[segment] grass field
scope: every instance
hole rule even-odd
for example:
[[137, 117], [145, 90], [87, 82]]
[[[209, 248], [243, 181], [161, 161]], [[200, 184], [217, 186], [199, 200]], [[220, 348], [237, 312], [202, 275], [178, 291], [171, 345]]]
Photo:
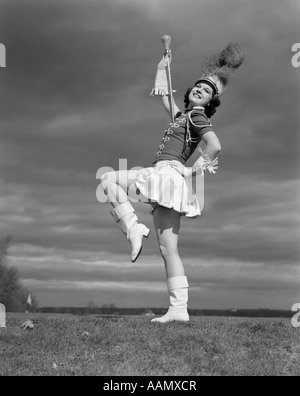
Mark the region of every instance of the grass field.
[[8, 314], [7, 329], [0, 329], [0, 375], [43, 376], [152, 376], [156, 375], [163, 376], [237, 376], [241, 375], [252, 376], [300, 376], [300, 329], [294, 329], [288, 319], [252, 319], [192, 317], [190, 324], [173, 323], [167, 325], [149, 324], [150, 319], [145, 317], [106, 317], [36, 314], [29, 317], [36, 324], [33, 330], [22, 330], [20, 326], [27, 319], [26, 315]]

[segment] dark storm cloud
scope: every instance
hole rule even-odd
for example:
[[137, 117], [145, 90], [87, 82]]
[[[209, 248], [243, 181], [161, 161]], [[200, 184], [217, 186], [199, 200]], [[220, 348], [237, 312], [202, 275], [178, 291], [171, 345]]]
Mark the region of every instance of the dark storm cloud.
[[[155, 45], [157, 38], [153, 28], [161, 25], [161, 21], [155, 22], [138, 6], [133, 7], [131, 2], [112, 4], [112, 2], [84, 3], [75, 1], [43, 3], [37, 2], [18, 3], [5, 2], [3, 6], [2, 23], [3, 35], [10, 50], [10, 65], [5, 76], [2, 122], [11, 115], [18, 114], [19, 122], [4, 124], [3, 135], [12, 154], [22, 161], [25, 175], [31, 174], [34, 163], [61, 169], [65, 167], [86, 170], [89, 174], [95, 165], [108, 160], [113, 147], [113, 158], [119, 158], [122, 154], [130, 158], [135, 155], [137, 163], [143, 163], [144, 153], [150, 153], [147, 149], [143, 150], [143, 143], [152, 142], [150, 148], [156, 149], [157, 144], [153, 143], [153, 130], [160, 136], [161, 123], [149, 125], [145, 109], [149, 102], [145, 95], [139, 108], [138, 97], [147, 93], [152, 82], [157, 50]], [[191, 0], [189, 13], [179, 4], [176, 11], [183, 21], [191, 19], [187, 28], [175, 36], [179, 54], [173, 70], [181, 95], [189, 82], [186, 74], [197, 76], [199, 65], [203, 56], [221, 48], [220, 40], [200, 42], [203, 50], [196, 53], [188, 64], [181, 54], [189, 51], [193, 46], [193, 41], [207, 29], [210, 22], [227, 12], [234, 24], [214, 24], [214, 35], [224, 30], [229, 39], [239, 31], [241, 43], [245, 42], [247, 58], [243, 73], [233, 78], [233, 95], [229, 97], [225, 112], [220, 111], [220, 115], [215, 124], [227, 153], [234, 143], [238, 143], [239, 150], [233, 152], [235, 161], [239, 160], [239, 172], [252, 172], [284, 178], [287, 172], [273, 158], [278, 154], [285, 155], [290, 177], [295, 177], [296, 117], [293, 111], [297, 91], [293, 87], [295, 79], [290, 72], [290, 58], [288, 37], [296, 31], [293, 25], [280, 22], [280, 13], [269, 10], [267, 2], [259, 6], [260, 13], [243, 3], [237, 6], [235, 2], [217, 3], [217, 15], [212, 7], [204, 4], [202, 9], [207, 18], [201, 24], [197, 35], [190, 34], [194, 31], [192, 10], [197, 4]], [[136, 139], [141, 152], [137, 152], [131, 145], [132, 140], [116, 142], [122, 130]], [[126, 111], [115, 116], [108, 110], [111, 100], [119, 110], [126, 106]], [[141, 113], [140, 121], [128, 113], [136, 107]], [[140, 86], [141, 90], [134, 95], [131, 91], [133, 86]], [[44, 177], [42, 167], [37, 165], [35, 172]], [[16, 25], [11, 22], [22, 15], [22, 23]], [[234, 171], [237, 167], [228, 159], [229, 170]], [[278, 7], [290, 10], [285, 4], [278, 3]], [[263, 157], [264, 161], [252, 161], [254, 157]], [[281, 75], [285, 76], [284, 81], [278, 81]], [[17, 139], [19, 149], [13, 147]], [[254, 18], [258, 29], [253, 29]], [[243, 20], [243, 30], [240, 25], [239, 19]], [[285, 145], [286, 139], [293, 144]], [[29, 156], [31, 159], [26, 172]]]
[[[40, 116], [57, 116], [58, 112], [74, 106], [78, 109], [104, 104], [117, 87], [122, 90], [129, 85], [134, 84], [143, 76], [144, 64], [150, 61], [149, 46], [154, 45], [150, 35], [147, 42], [138, 40], [138, 34], [144, 30], [151, 31], [149, 19], [136, 8], [128, 8], [125, 4], [117, 7], [109, 1], [96, 2], [54, 1], [49, 2], [31, 1], [24, 2], [20, 1], [3, 1], [1, 7], [1, 33], [9, 52], [9, 66], [6, 78], [7, 83], [6, 87], [19, 93], [19, 102], [17, 97], [5, 101], [6, 111], [13, 110], [26, 99], [28, 108], [32, 114], [32, 105], [39, 105], [37, 110], [43, 111]], [[141, 57], [144, 61], [140, 62]]]
[[[168, 120], [158, 100], [148, 96], [152, 86], [156, 65], [162, 53], [160, 37], [167, 32], [173, 36], [173, 80], [177, 101], [181, 108], [184, 91], [199, 77], [199, 66], [204, 57], [221, 50], [229, 41], [238, 41], [246, 52], [246, 63], [235, 75], [222, 99], [222, 104], [212, 122], [224, 148], [220, 156], [220, 169], [216, 177], [206, 177], [205, 211], [199, 221], [183, 221], [180, 249], [185, 261], [197, 262], [198, 257], [204, 260], [259, 264], [272, 268], [284, 267], [287, 273], [299, 261], [297, 201], [299, 177], [299, 150], [297, 106], [299, 99], [299, 71], [291, 67], [291, 45], [299, 41], [298, 26], [299, 7], [297, 3], [269, 0], [252, 2], [231, 0], [221, 1], [175, 0], [143, 2], [139, 0], [85, 1], [12, 1], [2, 0], [0, 7], [0, 39], [7, 47], [7, 68], [0, 70], [1, 97], [0, 120], [0, 235], [11, 234], [19, 247], [32, 246], [32, 250], [19, 252], [18, 268], [22, 266], [22, 258], [30, 259], [41, 246], [46, 259], [44, 267], [38, 267], [23, 271], [22, 276], [33, 281], [52, 279], [88, 283], [91, 279], [78, 263], [84, 260], [81, 252], [122, 262], [128, 253], [129, 245], [112, 220], [107, 207], [96, 202], [96, 170], [102, 166], [110, 166], [118, 170], [119, 158], [128, 158], [128, 166], [150, 166]], [[216, 284], [223, 279], [224, 289], [229, 293], [232, 285], [224, 272], [201, 274], [196, 283]], [[125, 282], [126, 275], [92, 268], [98, 281]], [[244, 270], [238, 279], [240, 287], [250, 291], [255, 289], [250, 270]], [[144, 248], [145, 261], [159, 250], [153, 235]], [[155, 266], [154, 274], [149, 270], [133, 279], [141, 283], [143, 275], [152, 282], [158, 282], [162, 275]], [[57, 261], [70, 263], [63, 270], [51, 269], [52, 260], [61, 249], [65, 252]], [[152, 219], [147, 213], [148, 207], [137, 205], [141, 222], [151, 226]], [[267, 285], [284, 289], [287, 283], [279, 281], [282, 272], [277, 272]], [[158, 255], [150, 264], [160, 263]], [[263, 270], [258, 267], [257, 279]], [[236, 266], [232, 271], [239, 274]]]

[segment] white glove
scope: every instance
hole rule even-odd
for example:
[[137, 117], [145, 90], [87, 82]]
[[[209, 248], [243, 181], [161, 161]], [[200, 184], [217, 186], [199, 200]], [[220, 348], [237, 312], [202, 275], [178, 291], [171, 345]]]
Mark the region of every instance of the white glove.
[[207, 170], [209, 173], [216, 174], [216, 170], [218, 169], [218, 158], [216, 158], [213, 160], [210, 159], [207, 154], [203, 154], [203, 151], [202, 154], [192, 168], [193, 169], [193, 173], [197, 174], [200, 170], [203, 177], [204, 175], [204, 174]]
[[[167, 71], [168, 61], [171, 65], [172, 57], [171, 50], [169, 50], [163, 57], [161, 61], [159, 63], [157, 67], [157, 71], [156, 74], [154, 87], [150, 95], [152, 96], [156, 95], [163, 96], [169, 95], [168, 82], [167, 75]], [[177, 92], [175, 91], [173, 90], [173, 92]]]
[[171, 167], [179, 172], [183, 177], [188, 178], [192, 176], [197, 174], [200, 170], [203, 177], [206, 171], [213, 174], [216, 174], [216, 170], [218, 169], [218, 158], [213, 159], [215, 160], [211, 160], [206, 156], [208, 155], [202, 155], [197, 161], [194, 165], [193, 167], [186, 167], [180, 163], [176, 161], [171, 161]]

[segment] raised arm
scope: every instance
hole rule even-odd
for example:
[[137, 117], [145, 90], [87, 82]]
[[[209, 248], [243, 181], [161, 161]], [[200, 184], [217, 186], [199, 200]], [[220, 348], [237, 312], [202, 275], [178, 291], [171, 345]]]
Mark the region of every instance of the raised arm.
[[[169, 95], [164, 95], [166, 96], [162, 96], [162, 102], [165, 109], [170, 116], [171, 116], [171, 112], [170, 105]], [[175, 117], [180, 112], [181, 112], [180, 108], [176, 105], [175, 100], [174, 102], [174, 113]]]
[[[170, 50], [167, 55], [166, 53], [158, 65], [156, 74], [154, 87], [150, 95], [153, 96], [161, 96], [163, 105], [169, 115], [171, 116], [170, 100], [169, 95], [170, 95], [168, 85], [167, 70], [168, 60], [169, 58], [170, 64], [172, 59], [171, 52]], [[178, 106], [174, 103], [174, 113], [176, 116], [180, 110]], [[173, 92], [177, 92], [174, 89]]]

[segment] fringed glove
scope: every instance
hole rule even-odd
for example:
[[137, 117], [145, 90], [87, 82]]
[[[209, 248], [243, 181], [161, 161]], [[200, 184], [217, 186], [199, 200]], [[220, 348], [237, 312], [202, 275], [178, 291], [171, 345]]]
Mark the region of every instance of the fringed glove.
[[209, 173], [216, 174], [217, 169], [218, 171], [218, 166], [219, 162], [218, 161], [218, 157], [213, 160], [209, 159], [207, 155], [202, 156], [204, 157], [200, 157], [202, 161], [202, 164], [200, 168], [197, 167], [197, 162], [195, 165], [192, 169], [193, 169], [193, 171], [197, 173], [199, 169], [201, 170], [202, 174], [203, 177], [204, 173], [204, 172], [208, 171]]
[[[168, 84], [167, 72], [168, 60], [168, 58], [171, 65], [171, 63], [172, 58], [171, 51], [168, 51], [163, 57], [159, 64], [158, 63], [157, 70], [155, 80], [154, 88], [152, 89], [151, 96], [159, 95], [160, 96], [164, 96], [169, 95]], [[177, 92], [175, 91], [173, 90], [173, 92]]]
[[218, 157], [213, 160], [209, 159], [207, 155], [202, 155], [197, 161], [194, 165], [193, 167], [186, 167], [176, 161], [176, 162], [171, 161], [171, 166], [180, 173], [183, 177], [188, 178], [199, 173], [200, 170], [203, 177], [206, 171], [213, 174], [216, 174], [216, 170], [218, 169]]
[[216, 174], [216, 170], [218, 170], [218, 166], [219, 162], [218, 161], [218, 157], [213, 160], [210, 159], [207, 154], [204, 153], [200, 146], [198, 146], [197, 151], [201, 152], [200, 153], [200, 157], [197, 161], [192, 168], [193, 169], [193, 173], [197, 174], [200, 169], [202, 176], [204, 175], [204, 172], [208, 171], [209, 173]]

